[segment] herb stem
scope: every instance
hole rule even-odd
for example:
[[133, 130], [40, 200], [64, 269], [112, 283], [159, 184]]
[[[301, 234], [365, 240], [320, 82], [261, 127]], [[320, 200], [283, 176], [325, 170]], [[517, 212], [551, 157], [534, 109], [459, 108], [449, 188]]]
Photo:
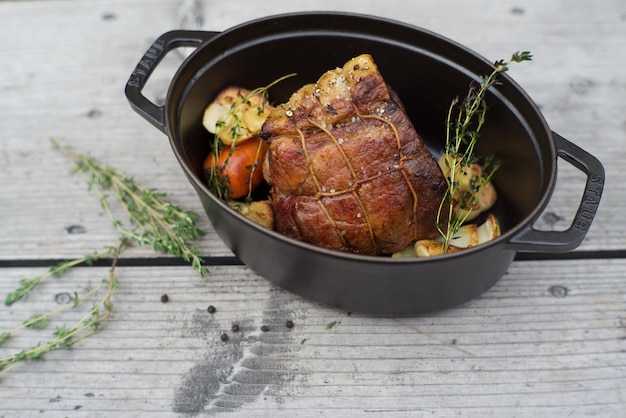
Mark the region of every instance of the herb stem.
[[90, 254], [83, 257], [67, 261], [60, 262], [60, 263], [39, 274], [21, 280], [20, 285], [16, 290], [7, 294], [5, 301], [5, 306], [10, 306], [18, 301], [28, 297], [28, 296], [32, 290], [45, 280], [51, 277], [57, 278], [61, 276], [64, 272], [73, 267], [83, 264], [91, 265], [95, 261], [104, 257], [111, 256], [115, 249], [114, 247], [108, 247], [101, 251]]
[[[249, 105], [252, 98], [257, 95], [261, 95], [261, 102], [259, 106], [258, 115], [264, 114], [264, 106], [268, 101], [268, 90], [272, 87], [286, 79], [296, 76], [296, 73], [291, 73], [283, 76], [262, 87], [258, 87], [250, 91], [245, 95], [231, 104], [229, 112], [218, 121], [213, 138], [210, 155], [212, 159], [211, 167], [207, 174], [207, 184], [211, 192], [217, 196], [220, 200], [229, 201], [228, 195], [230, 188], [230, 178], [222, 173], [226, 168], [236, 148], [236, 145], [260, 133], [249, 131], [244, 121], [236, 115], [245, 105]], [[217, 161], [217, 156], [222, 148], [225, 144], [221, 138], [225, 128], [229, 132], [232, 143], [227, 156], [223, 163], [218, 166]], [[258, 159], [255, 159], [255, 163], [251, 170], [250, 178], [251, 180], [258, 165]], [[248, 201], [251, 197], [252, 189], [250, 180], [249, 192], [246, 198]], [[234, 119], [235, 124], [227, 123], [230, 119]], [[242, 132], [248, 132], [250, 135], [244, 137]], [[258, 156], [261, 149], [260, 143], [257, 155]]]
[[49, 318], [61, 312], [77, 306], [98, 292], [106, 285], [106, 293], [94, 306], [70, 328], [57, 327], [52, 338], [47, 342], [21, 351], [15, 354], [0, 358], [0, 376], [7, 373], [22, 361], [39, 360], [45, 353], [64, 348], [69, 348], [81, 340], [90, 336], [102, 329], [109, 320], [113, 307], [111, 297], [118, 284], [116, 272], [117, 261], [120, 254], [128, 245], [126, 240], [122, 240], [114, 252], [112, 264], [107, 277], [103, 279], [99, 285], [94, 287], [79, 298], [45, 314], [36, 314], [20, 326], [0, 335], [0, 346], [8, 339], [24, 328], [43, 328], [47, 323]]
[[[95, 159], [75, 152], [69, 147], [61, 145], [59, 141], [52, 139], [53, 147], [61, 152], [71, 161], [75, 164], [77, 170], [84, 174], [88, 178], [90, 189], [94, 189], [99, 197], [101, 205], [111, 220], [112, 224], [116, 230], [126, 237], [140, 245], [149, 245], [158, 251], [163, 251], [173, 255], [180, 256], [203, 276], [208, 272], [198, 250], [190, 241], [199, 238], [203, 232], [196, 224], [198, 217], [195, 213], [183, 210], [179, 207], [164, 200], [165, 194], [157, 192], [153, 189], [148, 189], [138, 184], [131, 178], [123, 175], [112, 168], [100, 165]], [[106, 191], [111, 191], [127, 215], [131, 223], [136, 226], [132, 229], [126, 229], [120, 220], [115, 217], [110, 207]]]
[[[460, 190], [458, 176], [467, 171], [471, 164], [479, 160], [475, 155], [475, 147], [486, 119], [487, 105], [484, 100], [487, 90], [497, 82], [497, 75], [507, 71], [511, 63], [532, 60], [532, 55], [528, 52], [515, 52], [508, 61], [500, 60], [495, 62], [492, 72], [486, 76], [481, 76], [478, 86], [472, 84], [464, 100], [460, 102], [458, 97], [453, 100], [449, 108], [446, 121], [446, 141], [444, 161], [450, 171], [448, 178], [448, 188], [441, 201], [437, 215], [436, 226], [443, 239], [443, 250], [444, 254], [448, 252], [453, 237], [468, 218], [473, 208], [472, 202], [481, 185], [476, 185], [476, 190], [464, 195]], [[456, 208], [463, 209], [461, 217], [456, 215]], [[486, 177], [487, 182], [495, 170], [495, 166]], [[443, 213], [445, 207], [447, 214]]]

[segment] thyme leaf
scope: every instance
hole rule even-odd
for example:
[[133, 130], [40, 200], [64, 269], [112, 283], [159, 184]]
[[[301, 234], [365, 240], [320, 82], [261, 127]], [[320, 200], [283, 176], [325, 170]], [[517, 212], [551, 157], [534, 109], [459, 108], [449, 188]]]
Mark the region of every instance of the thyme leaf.
[[328, 330], [329, 330], [333, 328], [341, 323], [341, 320], [334, 320], [327, 324], [326, 323], [325, 329]]

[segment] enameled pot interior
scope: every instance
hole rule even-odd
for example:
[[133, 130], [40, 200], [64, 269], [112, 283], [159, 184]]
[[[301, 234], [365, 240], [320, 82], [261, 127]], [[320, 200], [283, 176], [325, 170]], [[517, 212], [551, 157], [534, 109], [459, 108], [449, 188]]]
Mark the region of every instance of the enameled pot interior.
[[[168, 111], [170, 127], [177, 128], [170, 135], [183, 163], [191, 168], [197, 188], [207, 192], [201, 167], [213, 137], [202, 128], [201, 120], [204, 109], [220, 90], [233, 84], [251, 89], [265, 85], [287, 74], [298, 73], [270, 89], [270, 99], [277, 103], [286, 101], [292, 93], [302, 85], [316, 81], [323, 72], [342, 65], [351, 58], [362, 53], [371, 53], [385, 81], [398, 92], [417, 131], [424, 139], [433, 153], [439, 155], [445, 144], [445, 122], [450, 103], [456, 97], [465, 95], [471, 82], [479, 75], [488, 74], [492, 68], [485, 60], [461, 47], [433, 34], [408, 27], [383, 21], [373, 24], [351, 16], [336, 17], [330, 23], [317, 15], [254, 23], [225, 32], [201, 46], [181, 68], [172, 83], [168, 105], [177, 107]], [[476, 150], [481, 156], [494, 155], [502, 164], [494, 178], [498, 196], [495, 212], [505, 233], [526, 220], [553, 186], [554, 158], [549, 131], [535, 106], [514, 82], [503, 76], [501, 85], [491, 89], [486, 99], [490, 109]]]

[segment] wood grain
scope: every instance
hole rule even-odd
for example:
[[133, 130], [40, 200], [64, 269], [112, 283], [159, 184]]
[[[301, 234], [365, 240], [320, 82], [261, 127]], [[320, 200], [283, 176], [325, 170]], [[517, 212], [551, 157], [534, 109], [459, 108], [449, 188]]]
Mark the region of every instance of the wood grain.
[[[626, 72], [626, 8], [622, 0], [572, 1], [407, 1], [403, 0], [301, 3], [285, 0], [218, 2], [210, 0], [0, 1], [0, 265], [0, 299], [17, 286], [20, 279], [41, 271], [40, 263], [80, 256], [116, 242], [117, 236], [83, 178], [72, 174], [69, 163], [49, 146], [53, 136], [134, 177], [140, 183], [166, 192], [173, 202], [202, 214], [202, 207], [172, 153], [167, 137], [132, 112], [123, 94], [124, 85], [140, 57], [160, 34], [178, 28], [222, 31], [246, 21], [271, 14], [308, 10], [338, 10], [376, 15], [423, 27], [466, 45], [489, 59], [502, 58], [517, 50], [532, 50], [534, 61], [511, 68], [511, 74], [541, 110], [550, 128], [599, 158], [606, 168], [606, 185], [599, 212], [581, 248], [559, 260], [515, 261], [505, 276], [488, 292], [460, 307], [415, 318], [379, 318], [352, 314], [299, 298], [275, 286], [242, 265], [219, 265], [231, 254], [203, 215], [200, 220], [206, 235], [198, 244], [203, 255], [218, 262], [207, 279], [142, 247], [130, 250], [118, 270], [120, 285], [114, 296], [115, 310], [106, 329], [69, 349], [50, 353], [41, 361], [22, 364], [0, 379], [0, 417], [186, 416], [301, 417], [436, 417], [623, 416], [626, 409], [626, 239], [625, 188], [620, 180], [626, 158]], [[0, 309], [0, 332], [12, 329], [35, 313], [59, 307], [58, 301], [96, 285], [107, 274], [107, 266], [75, 269], [62, 278], [47, 281], [24, 302]], [[582, 195], [584, 175], [560, 159], [556, 190], [535, 227], [552, 231], [568, 228]], [[157, 104], [163, 104], [170, 81], [188, 51], [176, 50], [161, 63], [143, 93]], [[47, 339], [57, 325], [72, 323], [89, 305], [64, 313], [44, 330], [26, 332], [7, 341], [0, 351], [3, 356]], [[209, 315], [207, 305], [218, 310]]]
[[[537, 413], [551, 416], [584, 415], [616, 416], [624, 408], [626, 369], [626, 320], [623, 272], [626, 266], [624, 260], [515, 262], [503, 279], [484, 295], [457, 308], [416, 318], [371, 318], [313, 304], [272, 285], [255, 274], [238, 267], [215, 267], [210, 277], [202, 280], [188, 267], [168, 268], [168, 274], [155, 274], [154, 268], [118, 268], [120, 285], [114, 296], [115, 311], [106, 329], [69, 350], [49, 353], [43, 361], [21, 365], [2, 379], [3, 408], [6, 418], [40, 410], [47, 414], [68, 413], [89, 416], [100, 414], [144, 413], [170, 415], [234, 411], [243, 416], [308, 416], [331, 413], [335, 416], [410, 416], [418, 412], [441, 416], [513, 416]], [[8, 329], [36, 311], [55, 307], [53, 295], [69, 293], [98, 281], [106, 272], [105, 268], [79, 268], [64, 278], [46, 283], [25, 303], [18, 303], [0, 318], [0, 329]], [[34, 272], [28, 269], [6, 269], [0, 285], [2, 295], [10, 290], [18, 278]], [[52, 329], [29, 333], [2, 350], [37, 343]], [[222, 332], [231, 337], [226, 343], [219, 339]], [[161, 303], [162, 294], [169, 295], [169, 303]], [[206, 311], [209, 304], [217, 309], [212, 315]], [[285, 327], [286, 320], [293, 320], [294, 328]], [[231, 332], [232, 324], [239, 324], [239, 332]], [[72, 311], [62, 321], [71, 321]]]
[[[116, 237], [80, 178], [70, 176], [68, 164], [49, 147], [48, 139], [55, 136], [136, 178], [140, 183], [166, 191], [175, 202], [202, 214], [200, 203], [171, 152], [166, 137], [129, 109], [122, 88], [140, 57], [160, 34], [181, 26], [222, 31], [238, 23], [272, 13], [307, 9], [290, 1], [265, 1], [266, 8], [254, 7], [253, 2], [215, 4], [196, 2], [158, 1], [148, 7], [139, 2], [1, 2], [2, 19], [0, 52], [6, 59], [0, 69], [2, 151], [0, 155], [0, 217], [3, 221], [0, 237], [0, 259], [28, 259], [81, 256], [86, 248], [95, 250], [111, 243]], [[626, 109], [622, 50], [626, 33], [622, 6], [616, 1], [599, 1], [600, 6], [557, 2], [546, 5], [539, 2], [523, 7], [501, 2], [495, 7], [485, 0], [472, 7], [423, 2], [406, 7], [405, 2], [385, 2], [385, 8], [372, 2], [360, 2], [353, 11], [385, 16], [436, 31], [493, 59], [505, 56], [516, 50], [532, 50], [536, 60], [512, 69], [511, 73], [541, 108], [551, 128], [598, 157], [606, 165], [607, 179], [602, 205], [581, 250], [622, 250], [626, 242], [621, 229], [613, 226], [626, 224], [626, 216], [620, 207], [624, 190], [619, 174], [626, 160], [625, 149], [621, 144], [626, 130]], [[563, 229], [569, 226], [582, 195], [584, 175], [560, 160], [557, 189], [537, 227], [544, 229]], [[174, 52], [159, 67], [146, 88], [146, 95], [159, 104], [163, 101], [171, 77], [183, 58]], [[199, 246], [206, 255], [231, 255], [203, 216], [202, 225], [208, 234]], [[81, 225], [81, 236], [68, 235], [68, 227]], [[46, 31], [30, 30], [45, 25], [56, 28], [53, 37]], [[331, 10], [334, 3], [323, 2], [315, 6]], [[138, 256], [148, 256], [150, 251], [138, 251]]]

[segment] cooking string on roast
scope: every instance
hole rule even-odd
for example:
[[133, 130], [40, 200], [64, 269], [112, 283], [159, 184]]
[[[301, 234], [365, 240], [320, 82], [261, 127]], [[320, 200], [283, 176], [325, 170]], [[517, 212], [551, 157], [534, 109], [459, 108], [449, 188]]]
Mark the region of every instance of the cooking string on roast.
[[[486, 90], [496, 82], [496, 75], [506, 70], [509, 63], [526, 60], [524, 55], [514, 55], [510, 61], [497, 61], [491, 74], [480, 78], [480, 84], [471, 84], [465, 100], [452, 100], [442, 136], [446, 143], [444, 154], [437, 161], [414, 126], [397, 92], [392, 89], [383, 78], [371, 55], [363, 54], [349, 60], [342, 66], [324, 72], [315, 83], [306, 84], [294, 91], [286, 102], [274, 106], [269, 99], [269, 89], [289, 76], [281, 77], [264, 87], [248, 90], [239, 86], [226, 87], [205, 110], [203, 125], [214, 137], [204, 170], [211, 191], [235, 210], [264, 226], [289, 237], [333, 250], [397, 258], [440, 255], [479, 245], [500, 236], [498, 220], [489, 210], [496, 201], [496, 192], [491, 180], [497, 166], [488, 167], [492, 156], [484, 157], [475, 154], [476, 141], [488, 107], [484, 99]], [[488, 213], [482, 224], [470, 223], [481, 213]], [[221, 151], [229, 156], [217, 163], [215, 155]], [[255, 152], [245, 151], [247, 141], [253, 141]], [[241, 184], [246, 185], [239, 194], [234, 194], [232, 188]], [[234, 163], [244, 157], [244, 163]]]

